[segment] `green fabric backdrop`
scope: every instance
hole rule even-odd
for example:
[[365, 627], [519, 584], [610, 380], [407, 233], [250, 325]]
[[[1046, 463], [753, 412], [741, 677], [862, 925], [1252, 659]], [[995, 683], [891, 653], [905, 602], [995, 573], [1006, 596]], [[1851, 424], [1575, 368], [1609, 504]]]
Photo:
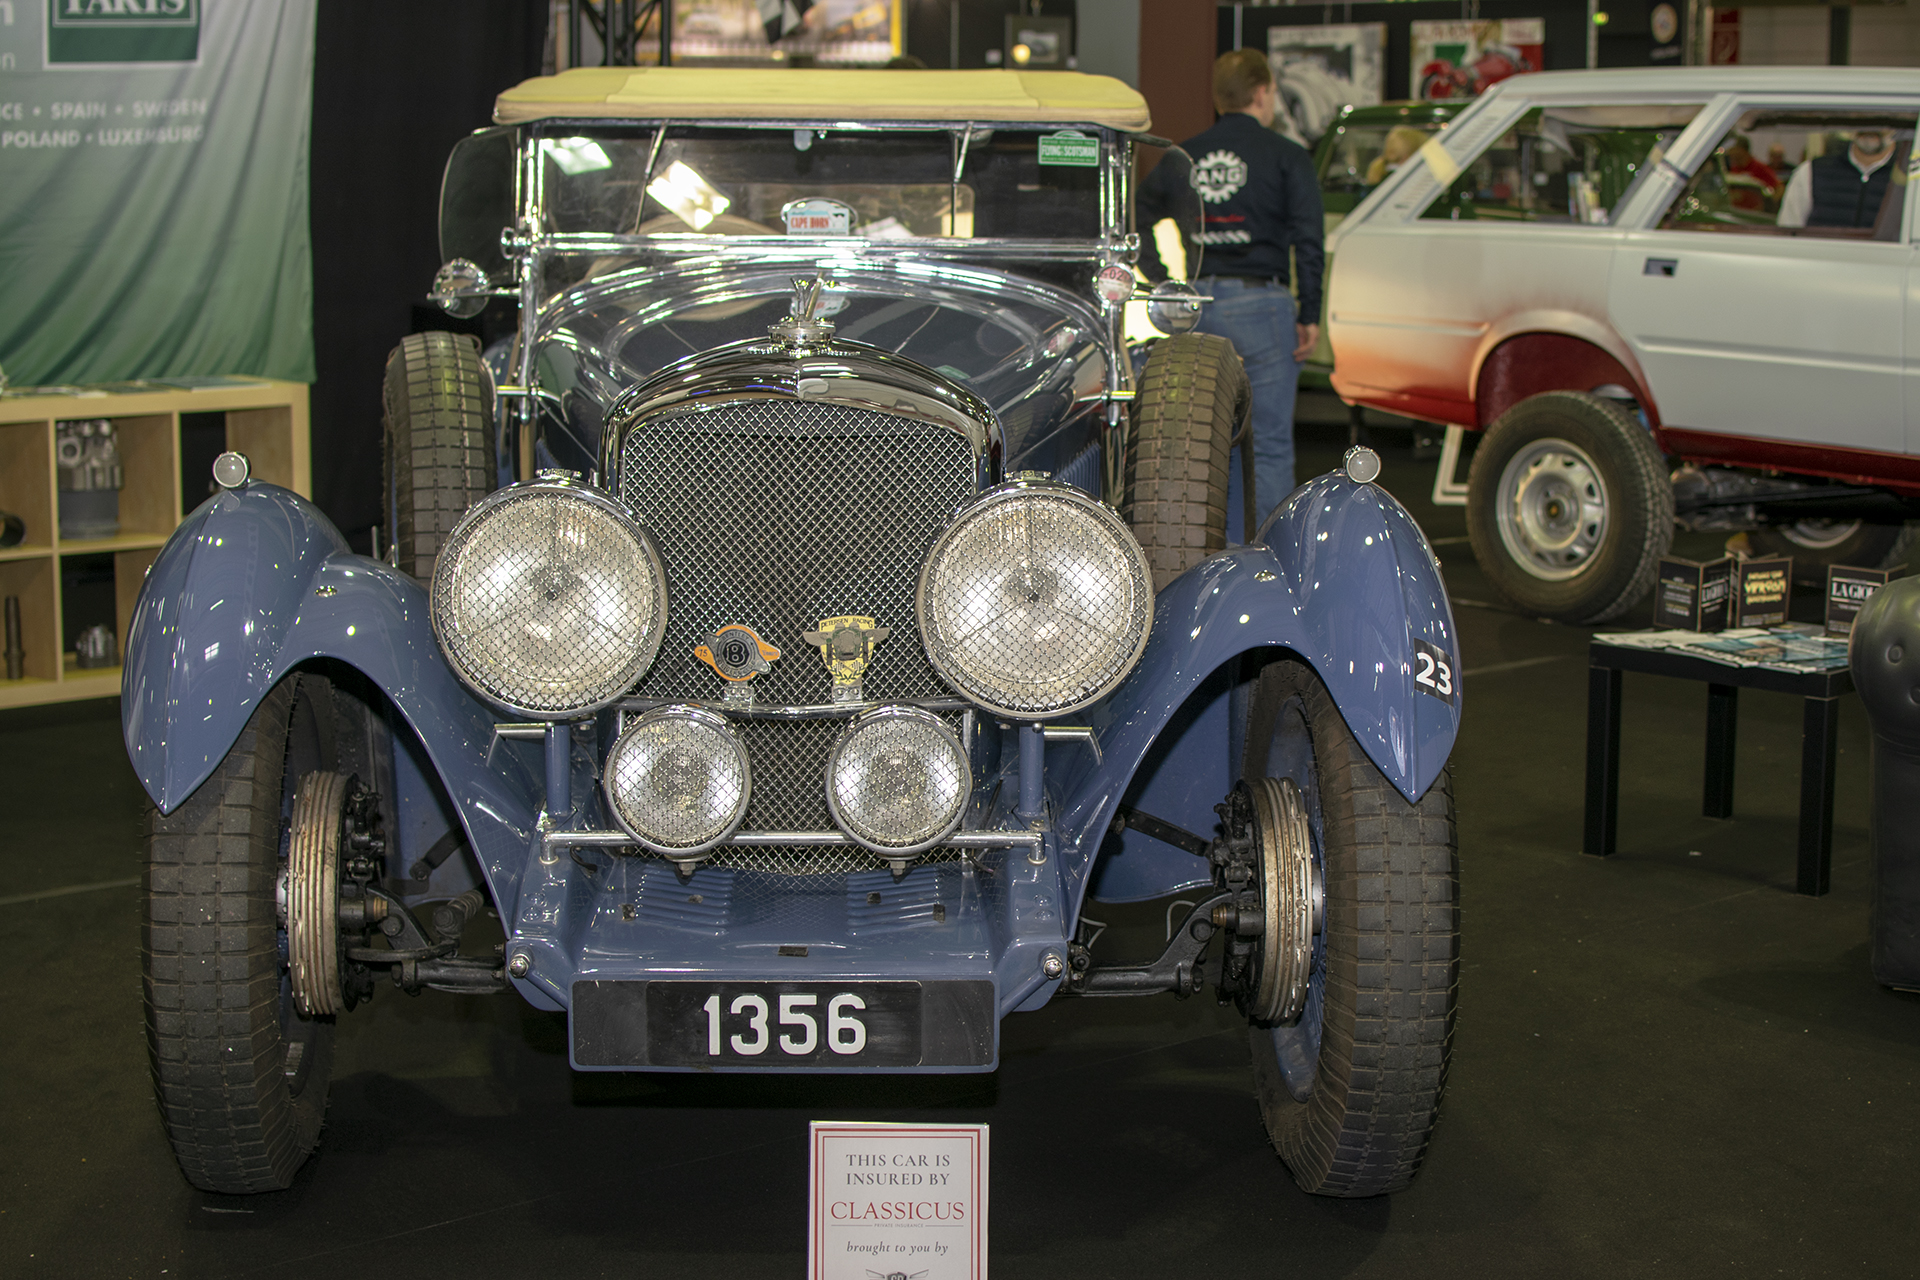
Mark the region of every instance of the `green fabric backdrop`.
[[307, 174], [316, 0], [18, 0], [0, 11], [0, 363], [13, 386], [188, 375], [245, 374], [311, 382], [314, 374]]

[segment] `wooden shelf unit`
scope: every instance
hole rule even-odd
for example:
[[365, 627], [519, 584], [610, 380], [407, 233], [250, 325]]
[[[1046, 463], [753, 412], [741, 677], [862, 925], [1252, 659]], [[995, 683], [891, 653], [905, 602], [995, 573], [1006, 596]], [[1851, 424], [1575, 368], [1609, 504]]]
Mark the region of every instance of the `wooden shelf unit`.
[[[308, 389], [304, 384], [237, 378], [228, 384], [187, 389], [87, 390], [58, 394], [12, 394], [0, 398], [0, 509], [22, 517], [27, 531], [22, 545], [0, 549], [0, 596], [20, 596], [25, 679], [8, 681], [0, 665], [0, 709], [120, 694], [120, 667], [82, 670], [64, 644], [60, 565], [63, 558], [109, 554], [113, 557], [116, 608], [115, 641], [122, 650], [144, 574], [182, 518], [181, 415], [224, 413], [226, 447], [248, 455], [253, 476], [311, 497]], [[114, 421], [123, 468], [119, 535], [104, 539], [67, 540], [59, 537], [57, 476], [54, 461], [55, 422], [103, 418]]]

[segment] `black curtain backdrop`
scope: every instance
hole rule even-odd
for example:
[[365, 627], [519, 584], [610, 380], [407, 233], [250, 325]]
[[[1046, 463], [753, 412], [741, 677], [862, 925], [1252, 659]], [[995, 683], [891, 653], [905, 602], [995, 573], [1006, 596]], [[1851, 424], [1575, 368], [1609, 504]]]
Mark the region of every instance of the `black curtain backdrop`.
[[546, 6], [538, 0], [328, 0], [318, 7], [310, 160], [317, 381], [311, 393], [313, 479], [316, 502], [360, 551], [368, 550], [371, 526], [381, 519], [381, 390], [386, 354], [417, 327], [465, 328], [425, 309], [427, 289], [439, 264], [437, 206], [442, 166], [454, 142], [489, 123], [496, 93], [538, 72], [544, 51]]

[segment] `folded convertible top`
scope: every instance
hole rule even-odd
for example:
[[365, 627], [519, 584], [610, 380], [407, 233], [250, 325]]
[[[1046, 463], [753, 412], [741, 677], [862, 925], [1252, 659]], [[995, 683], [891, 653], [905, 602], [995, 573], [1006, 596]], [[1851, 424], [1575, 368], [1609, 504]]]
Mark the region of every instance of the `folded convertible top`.
[[1145, 132], [1152, 122], [1141, 94], [1114, 78], [1062, 71], [655, 68], [596, 67], [571, 69], [554, 76], [533, 78], [499, 95], [494, 120], [502, 124], [544, 119], [625, 119], [991, 122], [1099, 125], [1132, 132]]

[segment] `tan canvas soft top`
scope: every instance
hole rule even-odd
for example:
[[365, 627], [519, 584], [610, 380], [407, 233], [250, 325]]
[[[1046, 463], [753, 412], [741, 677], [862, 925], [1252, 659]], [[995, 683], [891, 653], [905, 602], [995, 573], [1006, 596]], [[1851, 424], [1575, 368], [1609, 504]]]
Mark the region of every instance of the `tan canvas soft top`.
[[502, 125], [542, 119], [730, 119], [981, 122], [1099, 125], [1139, 133], [1150, 128], [1150, 114], [1142, 95], [1116, 79], [1079, 73], [999, 70], [897, 70], [601, 67], [572, 69], [553, 76], [530, 79], [498, 96], [494, 119]]

